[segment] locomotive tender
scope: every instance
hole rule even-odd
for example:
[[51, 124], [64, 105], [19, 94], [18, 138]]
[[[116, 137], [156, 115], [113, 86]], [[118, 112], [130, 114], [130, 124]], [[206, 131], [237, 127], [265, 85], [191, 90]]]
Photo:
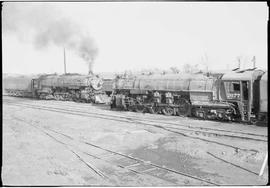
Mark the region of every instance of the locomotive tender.
[[145, 75], [125, 77], [120, 77], [116, 79], [114, 89], [111, 106], [113, 108], [118, 108], [131, 111], [157, 113], [161, 113], [167, 115], [174, 115], [193, 116], [205, 119], [227, 120], [248, 122], [261, 121], [267, 122], [267, 73], [261, 70], [251, 69], [223, 74], [219, 77], [207, 76], [200, 74], [183, 74]]
[[96, 102], [98, 101], [97, 97], [102, 93], [101, 89], [103, 84], [102, 79], [94, 75], [66, 74], [61, 75], [53, 74], [45, 75], [31, 77], [22, 76], [18, 77], [8, 77], [3, 80], [5, 90], [7, 94], [13, 96], [32, 97], [42, 99], [70, 100], [78, 101], [91, 102]]
[[8, 77], [3, 78], [3, 90], [5, 94], [12, 96], [33, 97], [32, 96], [32, 85], [31, 85], [33, 77], [29, 76], [15, 76], [17, 77], [12, 76], [8, 76]]

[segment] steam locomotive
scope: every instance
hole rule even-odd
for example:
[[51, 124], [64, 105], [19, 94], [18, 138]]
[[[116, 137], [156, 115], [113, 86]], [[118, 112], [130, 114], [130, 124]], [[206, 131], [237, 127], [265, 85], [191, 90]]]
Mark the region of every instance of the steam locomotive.
[[84, 102], [94, 102], [98, 103], [102, 102], [101, 100], [103, 92], [101, 91], [103, 83], [102, 79], [97, 76], [92, 74], [88, 75], [72, 74], [65, 74], [61, 75], [53, 74], [49, 74], [45, 75], [30, 77], [26, 76], [14, 77], [7, 77], [3, 79], [3, 83], [5, 92], [9, 95], [13, 96], [30, 97], [41, 99], [69, 100]]
[[116, 78], [111, 104], [111, 108], [117, 108], [131, 111], [142, 112], [147, 112], [155, 114], [175, 115], [184, 116], [193, 116], [204, 119], [227, 120], [231, 121], [254, 122], [258, 121], [267, 123], [268, 119], [267, 102], [267, 72], [256, 69], [246, 69], [248, 70], [235, 71], [217, 76], [198, 74], [172, 74], [156, 75], [124, 76]]

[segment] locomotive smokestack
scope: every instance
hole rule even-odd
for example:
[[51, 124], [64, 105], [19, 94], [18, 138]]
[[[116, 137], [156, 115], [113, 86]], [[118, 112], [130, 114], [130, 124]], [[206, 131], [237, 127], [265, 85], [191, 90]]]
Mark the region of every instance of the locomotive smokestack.
[[64, 74], [66, 74], [66, 61], [65, 48], [64, 49]]
[[88, 74], [93, 74], [93, 58], [90, 58], [90, 61], [88, 63]]

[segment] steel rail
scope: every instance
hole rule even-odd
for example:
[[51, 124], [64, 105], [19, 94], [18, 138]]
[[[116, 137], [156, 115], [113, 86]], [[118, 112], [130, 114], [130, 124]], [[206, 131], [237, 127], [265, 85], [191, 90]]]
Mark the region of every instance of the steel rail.
[[[73, 150], [69, 148], [68, 144], [63, 142], [59, 140], [54, 136], [47, 132], [45, 130], [54, 132], [63, 136], [70, 139], [75, 140], [74, 138], [66, 134], [62, 133], [61, 133], [50, 128], [34, 125], [31, 123], [16, 117], [13, 118], [20, 121], [21, 121], [41, 131], [45, 134], [50, 137], [57, 142], [63, 145], [76, 156], [77, 156], [79, 160], [85, 164], [86, 166], [92, 170], [101, 177], [109, 179], [109, 177], [105, 175], [102, 171], [98, 170], [94, 165], [88, 163], [77, 153]], [[171, 172], [197, 180], [203, 182], [213, 185], [218, 185], [218, 184], [202, 179], [198, 177], [187, 174], [171, 169], [157, 165], [153, 163], [147, 163], [147, 164], [155, 167], [161, 169]], [[106, 149], [100, 146], [98, 146], [94, 144], [80, 140], [78, 141], [85, 144], [87, 144], [86, 145], [101, 149], [101, 150], [118, 155], [122, 156], [123, 157], [128, 158], [141, 163], [145, 164], [146, 162], [141, 159], [135, 158], [132, 157], [121, 153]], [[176, 183], [166, 180], [154, 175], [150, 175], [146, 173], [137, 171], [126, 167], [121, 165], [114, 165], [121, 168], [126, 169], [134, 173], [141, 174], [145, 174], [149, 176], [153, 176], [154, 177], [173, 184], [178, 185]], [[110, 162], [103, 159], [97, 156], [88, 153], [84, 151], [81, 151], [84, 153], [94, 158], [99, 159], [108, 163], [112, 165]]]
[[[131, 157], [133, 156], [128, 155], [118, 152], [108, 149], [86, 141], [79, 140], [79, 142], [84, 143], [87, 145], [97, 148], [101, 150], [121, 156], [127, 158], [131, 159], [140, 163], [146, 164], [154, 167], [178, 174], [184, 176], [204, 182], [213, 185], [217, 185], [215, 186], [219, 185], [215, 183], [208, 180], [203, 179], [192, 175], [190, 174], [184, 173], [173, 169], [158, 165], [154, 163], [150, 162], [146, 162], [143, 160], [139, 158]], [[42, 130], [43, 129], [52, 131], [59, 134], [64, 135], [68, 138], [72, 138], [74, 141], [75, 139], [67, 134], [61, 133], [50, 128], [46, 128], [42, 127]], [[104, 177], [104, 174], [99, 172], [92, 167], [88, 165], [86, 165], [102, 177]], [[86, 164], [87, 164], [79, 155], [72, 150], [71, 150], [80, 160]], [[54, 137], [57, 141], [65, 145], [68, 145], [58, 140]], [[30, 124], [32, 126], [41, 128], [40, 126], [37, 126]], [[53, 136], [46, 132], [46, 134], [48, 134], [53, 137]], [[28, 121], [27, 123], [29, 124]]]
[[151, 126], [154, 127], [165, 130], [166, 131], [182, 135], [183, 136], [195, 139], [197, 139], [208, 142], [213, 143], [224, 146], [232, 148], [236, 150], [250, 151], [253, 152], [257, 153], [260, 151], [242, 148], [235, 146], [215, 141], [202, 138], [194, 136], [191, 136], [184, 133], [178, 131], [174, 131], [160, 125], [155, 125], [147, 123], [142, 122], [138, 122], [127, 120], [122, 119], [110, 118], [102, 116], [99, 117], [90, 113], [84, 112], [78, 112], [71, 110], [62, 109], [56, 108], [52, 109], [52, 107], [47, 107], [34, 105], [22, 104], [14, 103], [10, 105], [32, 108], [36, 109], [49, 111], [62, 113], [67, 114], [77, 115], [81, 116], [97, 118], [102, 119], [104, 119], [123, 122], [134, 123]]
[[[269, 136], [259, 134], [243, 132], [236, 131], [232, 131], [221, 129], [210, 128], [202, 127], [197, 127], [183, 124], [179, 123], [166, 122], [162, 121], [155, 121], [150, 119], [146, 119], [145, 117], [144, 121], [147, 121], [151, 123], [162, 123], [168, 125], [174, 125], [178, 127], [180, 126], [182, 127], [186, 127], [189, 129], [184, 129], [182, 130], [191, 131], [204, 133], [208, 133], [210, 134], [213, 132], [201, 131], [204, 130], [208, 130], [224, 132], [235, 133], [243, 135], [248, 135], [261, 137], [265, 137], [267, 138]], [[141, 120], [140, 118], [130, 115], [125, 116], [117, 115], [112, 115], [101, 113], [91, 112], [87, 112], [90, 114], [101, 115], [109, 117], [122, 118], [130, 120]], [[237, 136], [229, 134], [225, 134], [217, 133], [216, 132], [212, 134], [218, 134], [222, 136], [226, 136], [231, 137], [247, 139], [251, 139], [259, 141], [263, 141], [267, 142], [267, 140], [249, 137]], [[81, 111], [81, 107], [78, 111], [78, 108], [74, 109], [72, 106], [72, 111], [87, 113], [85, 111]], [[49, 106], [55, 108], [54, 106], [63, 108], [63, 105], [59, 106], [55, 105], [51, 105]], [[47, 106], [43, 106], [41, 105], [39, 106], [45, 107], [49, 107], [47, 104]], [[71, 107], [70, 105], [64, 105], [65, 107], [67, 106]], [[193, 129], [200, 129], [198, 130], [191, 130]], [[25, 104], [28, 104], [26, 103], [22, 102]], [[181, 128], [176, 128], [179, 129]]]

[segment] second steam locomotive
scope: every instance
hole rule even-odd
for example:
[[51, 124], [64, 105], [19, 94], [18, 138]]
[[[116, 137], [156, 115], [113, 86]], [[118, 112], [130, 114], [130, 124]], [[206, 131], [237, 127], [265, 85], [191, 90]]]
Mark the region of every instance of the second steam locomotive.
[[5, 92], [9, 95], [15, 96], [30, 97], [41, 99], [69, 100], [85, 102], [100, 102], [100, 96], [103, 92], [101, 91], [103, 83], [102, 79], [97, 76], [92, 74], [88, 75], [72, 74], [65, 74], [61, 75], [53, 74], [45, 75], [31, 77], [27, 77], [23, 76], [19, 77], [10, 77], [4, 78], [4, 84]]

